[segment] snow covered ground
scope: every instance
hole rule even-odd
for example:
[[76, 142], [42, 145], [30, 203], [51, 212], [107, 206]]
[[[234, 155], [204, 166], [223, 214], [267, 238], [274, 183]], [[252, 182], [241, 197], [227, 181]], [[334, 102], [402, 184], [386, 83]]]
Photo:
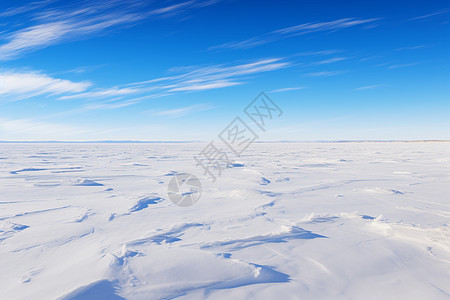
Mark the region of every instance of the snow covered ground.
[[[170, 144], [0, 144], [0, 299], [307, 299], [450, 299], [450, 143], [261, 143], [252, 145], [238, 161], [244, 165], [227, 169], [215, 183], [209, 182], [192, 158], [206, 146], [200, 143]], [[202, 197], [195, 205], [185, 208], [174, 205], [167, 197], [167, 185], [177, 171], [197, 174], [203, 185]]]

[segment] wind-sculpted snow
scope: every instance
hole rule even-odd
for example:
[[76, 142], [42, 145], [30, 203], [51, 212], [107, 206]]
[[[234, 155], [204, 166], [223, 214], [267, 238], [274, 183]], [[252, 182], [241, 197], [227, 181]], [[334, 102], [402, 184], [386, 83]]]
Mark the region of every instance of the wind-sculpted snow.
[[121, 297], [116, 294], [116, 290], [113, 284], [107, 280], [101, 280], [80, 288], [72, 292], [61, 299], [62, 300], [98, 300], [102, 299], [115, 300], [123, 300], [126, 298]]
[[130, 212], [136, 212], [144, 209], [149, 207], [149, 205], [156, 204], [162, 201], [163, 199], [159, 197], [143, 197], [142, 199], [138, 200], [138, 201], [131, 209], [130, 207]]
[[[207, 145], [203, 143], [137, 144], [0, 144], [0, 299], [268, 299], [450, 299], [450, 143], [261, 143], [255, 144], [223, 171], [215, 183], [209, 182], [193, 158]], [[170, 201], [167, 192], [169, 182], [181, 173], [192, 173], [201, 180], [202, 192], [200, 200], [190, 207], [178, 207]]]

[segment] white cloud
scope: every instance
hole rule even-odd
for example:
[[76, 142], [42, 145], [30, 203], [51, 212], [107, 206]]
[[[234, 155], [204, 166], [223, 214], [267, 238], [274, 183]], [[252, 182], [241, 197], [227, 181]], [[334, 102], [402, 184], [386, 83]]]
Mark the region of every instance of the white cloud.
[[15, 7], [9, 8], [0, 13], [0, 17], [2, 18], [9, 17], [22, 14], [38, 9], [40, 9], [48, 4], [54, 0], [45, 0], [43, 1], [38, 1], [31, 3], [27, 3], [26, 5]]
[[52, 17], [57, 21], [47, 22], [19, 30], [9, 35], [6, 43], [0, 46], [0, 60], [8, 60], [13, 59], [28, 51], [36, 50], [60, 43], [66, 40], [74, 39], [93, 34], [118, 25], [130, 24], [140, 20], [144, 17], [138, 14], [130, 13], [126, 14], [116, 13], [98, 17], [82, 16], [69, 17], [62, 14], [58, 18]]
[[328, 64], [341, 61], [348, 59], [349, 58], [343, 57], [334, 57], [332, 58], [327, 59], [320, 61], [319, 61], [313, 64], [321, 65], [319, 64]]
[[320, 51], [316, 51], [302, 52], [295, 55], [304, 56], [323, 55], [328, 55], [335, 54], [343, 51], [340, 50], [318, 50]]
[[323, 77], [334, 76], [339, 75], [345, 73], [344, 71], [319, 71], [321, 72], [316, 72], [306, 73], [305, 75], [313, 77]]
[[374, 22], [380, 20], [379, 18], [363, 19], [359, 20], [354, 18], [344, 18], [333, 21], [325, 22], [307, 23], [294, 26], [275, 31], [276, 33], [294, 35], [302, 34], [320, 31], [325, 31], [336, 30], [355, 26]]
[[57, 42], [62, 36], [71, 31], [71, 27], [63, 22], [56, 22], [54, 23], [44, 24], [31, 27], [17, 32], [10, 36], [9, 40], [10, 41], [0, 47], [0, 60], [7, 60], [12, 58], [27, 50], [41, 47], [44, 45], [48, 46]]
[[274, 31], [242, 41], [237, 41], [226, 43], [216, 46], [210, 47], [211, 50], [224, 48], [232, 49], [249, 48], [288, 38], [294, 36], [312, 33], [322, 31], [334, 31], [365, 24], [375, 24], [376, 21], [381, 20], [378, 18], [364, 19], [344, 18], [328, 22], [314, 22], [306, 23]]
[[246, 63], [200, 67], [181, 68], [180, 70], [191, 70], [188, 72], [168, 77], [164, 77], [108, 88], [93, 88], [91, 82], [74, 82], [67, 80], [55, 78], [38, 72], [32, 72], [0, 71], [0, 95], [6, 96], [2, 99], [19, 100], [41, 95], [59, 95], [58, 99], [62, 100], [73, 99], [80, 99], [88, 103], [83, 104], [82, 110], [105, 109], [116, 109], [135, 104], [150, 99], [154, 99], [184, 92], [191, 92], [223, 88], [243, 84], [252, 76], [260, 73], [267, 72], [289, 67], [290, 63], [284, 62], [282, 58], [269, 58]]
[[79, 93], [84, 91], [92, 85], [88, 82], [74, 82], [67, 80], [54, 78], [40, 73], [7, 72], [0, 72], [0, 95], [8, 96], [28, 97], [45, 94], [51, 94], [55, 95], [69, 93]]
[[426, 48], [432, 47], [434, 45], [423, 44], [422, 45], [412, 46], [405, 47], [401, 47], [393, 50], [397, 51], [412, 50], [414, 50]]
[[408, 63], [406, 64], [396, 64], [390, 65], [390, 66], [386, 68], [389, 69], [395, 69], [407, 67], [413, 66], [419, 64], [417, 63]]
[[275, 93], [282, 92], [291, 91], [305, 89], [305, 87], [290, 87], [288, 88], [282, 88], [270, 91], [270, 93]]
[[91, 130], [58, 123], [51, 123], [28, 119], [4, 119], [0, 118], [0, 140], [8, 140], [12, 141], [23, 140], [66, 140], [76, 136], [81, 136], [84, 134], [91, 132]]
[[[128, 0], [123, 1], [109, 0], [99, 4], [95, 4], [76, 10], [71, 10], [54, 8], [30, 15], [25, 17], [37, 23], [37, 24], [11, 32], [6, 37], [6, 42], [0, 46], [0, 60], [11, 60], [23, 54], [24, 52], [33, 51], [69, 40], [85, 37], [119, 26], [134, 25], [152, 16], [170, 16], [198, 7], [209, 5], [206, 2], [188, 1], [174, 5], [159, 7], [151, 7], [155, 2], [139, 2]], [[10, 9], [9, 14], [24, 13], [33, 9], [28, 9], [24, 7], [20, 7], [15, 9]]]
[[377, 84], [374, 85], [371, 85], [359, 87], [355, 89], [356, 91], [363, 90], [374, 89], [379, 87], [383, 85]]
[[433, 17], [439, 15], [445, 14], [449, 12], [450, 12], [450, 9], [447, 9], [443, 10], [428, 14], [415, 17], [408, 19], [411, 20], [416, 20], [428, 18]]
[[211, 82], [195, 84], [190, 84], [183, 86], [174, 88], [169, 90], [169, 92], [182, 91], [193, 91], [204, 90], [215, 89], [233, 86], [238, 85], [243, 83], [241, 82], [221, 81], [217, 81], [215, 82]]
[[193, 105], [191, 106], [172, 109], [161, 111], [157, 111], [152, 113], [152, 115], [157, 116], [165, 116], [174, 118], [184, 116], [188, 114], [196, 113], [199, 112], [213, 109], [215, 107], [209, 104], [196, 104], [198, 105]]
[[115, 87], [115, 88], [106, 89], [97, 91], [89, 92], [78, 94], [63, 96], [58, 99], [64, 99], [83, 98], [100, 98], [117, 96], [121, 96], [139, 93], [141, 91], [140, 89], [132, 88], [119, 88]]
[[[117, 87], [105, 89], [99, 89], [76, 94], [62, 96], [60, 99], [88, 98], [93, 99], [99, 99], [117, 96], [119, 100], [126, 96], [130, 96], [143, 95], [139, 98], [134, 98], [135, 103], [145, 99], [166, 96], [174, 93], [198, 91], [223, 88], [243, 84], [248, 76], [280, 69], [291, 66], [288, 62], [283, 62], [281, 58], [271, 58], [269, 59], [261, 59], [253, 62], [230, 65], [218, 65], [203, 67], [196, 67], [182, 68], [181, 70], [187, 69], [191, 71], [172, 76], [157, 78], [145, 81], [133, 83]], [[116, 106], [118, 103], [102, 103], [109, 107]], [[100, 108], [103, 104], [96, 104]]]

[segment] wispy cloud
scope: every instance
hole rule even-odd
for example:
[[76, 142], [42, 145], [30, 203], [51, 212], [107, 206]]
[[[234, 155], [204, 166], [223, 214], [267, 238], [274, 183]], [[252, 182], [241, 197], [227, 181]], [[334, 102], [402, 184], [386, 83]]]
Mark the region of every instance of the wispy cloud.
[[275, 31], [275, 32], [283, 34], [295, 35], [314, 32], [320, 31], [324, 31], [337, 30], [351, 27], [364, 24], [372, 23], [381, 19], [379, 18], [362, 19], [350, 18], [344, 18], [336, 20], [333, 21], [325, 22], [307, 23], [294, 26]]
[[[27, 52], [36, 50], [64, 42], [64, 41], [88, 37], [102, 32], [106, 30], [126, 26], [134, 25], [141, 21], [153, 17], [167, 17], [179, 14], [187, 10], [215, 3], [210, 1], [197, 1], [193, 0], [180, 3], [174, 5], [159, 7], [152, 7], [150, 2], [128, 0], [124, 1], [110, 0], [100, 3], [94, 2], [81, 9], [54, 8], [42, 11], [38, 13], [33, 13], [29, 18], [36, 24], [9, 33], [6, 37], [6, 42], [0, 46], [0, 60], [11, 60]], [[23, 13], [33, 9], [23, 7], [19, 7], [9, 11], [9, 14]]]
[[9, 8], [4, 11], [0, 13], [0, 18], [3, 18], [10, 17], [22, 14], [42, 8], [54, 1], [55, 0], [46, 0], [42, 1], [37, 1], [32, 3], [28, 3], [25, 5], [13, 7]]
[[362, 19], [350, 18], [345, 18], [327, 22], [314, 22], [306, 23], [274, 31], [242, 41], [234, 41], [211, 47], [210, 50], [219, 49], [242, 49], [254, 47], [273, 42], [295, 36], [313, 33], [316, 32], [329, 32], [362, 25], [374, 24], [381, 19], [379, 18]]
[[192, 84], [188, 84], [180, 87], [176, 87], [169, 90], [169, 92], [186, 91], [195, 91], [204, 90], [215, 89], [233, 86], [238, 85], [243, 83], [241, 82], [236, 82], [225, 80], [221, 81], [218, 81], [202, 83], [197, 83], [193, 82]]
[[71, 69], [60, 71], [53, 73], [54, 75], [59, 74], [57, 75], [64, 74], [75, 74], [79, 75], [89, 73], [107, 66], [106, 64], [102, 64], [100, 65], [90, 65], [82, 66]]
[[354, 89], [355, 91], [366, 90], [373, 89], [383, 86], [380, 84], [373, 84], [375, 85], [371, 85], [359, 87]]
[[419, 64], [417, 63], [407, 63], [405, 64], [394, 64], [387, 67], [387, 69], [395, 69], [407, 67], [413, 66]]
[[[215, 89], [223, 88], [243, 84], [252, 76], [265, 72], [273, 71], [289, 67], [290, 63], [285, 61], [281, 58], [269, 58], [246, 63], [227, 65], [216, 65], [204, 67], [182, 68], [191, 71], [168, 77], [162, 77], [140, 82], [133, 83], [106, 89], [94, 89], [79, 93], [61, 96], [60, 99], [73, 99], [77, 98], [98, 100], [104, 98], [108, 99], [108, 103], [103, 103], [109, 107], [114, 104], [110, 102], [121, 102], [125, 100], [129, 103], [135, 103], [157, 97], [162, 97], [176, 93], [185, 92], [190, 92]], [[133, 99], [128, 98], [132, 95]]]
[[181, 117], [189, 114], [196, 113], [213, 109], [215, 108], [214, 106], [210, 104], [205, 103], [203, 104], [192, 105], [190, 106], [184, 107], [166, 110], [160, 111], [151, 111], [152, 116], [162, 116], [174, 118]]
[[[93, 83], [85, 81], [79, 82], [56, 78], [39, 72], [0, 71], [0, 96], [8, 101], [25, 99], [40, 95], [55, 96], [60, 100], [67, 100], [78, 99], [83, 101], [83, 106], [75, 111], [82, 111], [100, 109], [114, 109], [126, 107], [144, 101], [168, 96], [180, 93], [193, 92], [223, 88], [243, 84], [258, 74], [290, 67], [290, 63], [281, 58], [269, 58], [250, 62], [224, 65], [215, 65], [203, 67], [195, 67], [175, 68], [179, 70], [190, 70], [190, 71], [167, 77], [161, 77], [145, 81], [126, 84], [119, 86], [104, 88], [95, 87]], [[172, 72], [176, 69], [171, 68]]]
[[276, 89], [269, 92], [271, 93], [275, 93], [291, 91], [305, 89], [305, 87], [289, 87], [288, 88], [284, 88]]
[[10, 96], [19, 99], [45, 94], [56, 95], [71, 93], [79, 93], [88, 89], [92, 84], [89, 82], [72, 82], [72, 81], [54, 78], [44, 74], [36, 72], [27, 72], [0, 71], [0, 95], [5, 96]]
[[10, 119], [0, 118], [0, 139], [5, 140], [19, 140], [23, 138], [29, 140], [64, 140], [73, 136], [83, 135], [92, 131], [90, 129], [58, 123], [45, 122], [31, 119]]
[[133, 88], [124, 88], [115, 87], [111, 88], [94, 91], [91, 91], [83, 93], [76, 94], [64, 96], [60, 97], [60, 99], [87, 98], [108, 98], [112, 97], [129, 95], [138, 93], [142, 91], [141, 89]]
[[328, 64], [341, 61], [349, 59], [345, 57], [334, 57], [332, 58], [331, 58], [320, 61], [313, 63], [314, 64], [320, 65], [321, 64]]
[[0, 46], [0, 60], [8, 60], [16, 57], [28, 50], [36, 49], [55, 44], [69, 33], [74, 33], [74, 29], [73, 25], [63, 22], [53, 22], [53, 23], [37, 25], [21, 30], [10, 35], [8, 42]]
[[307, 56], [324, 55], [329, 55], [339, 53], [343, 51], [341, 50], [320, 50], [316, 51], [312, 51], [297, 53], [296, 56]]
[[426, 48], [432, 47], [432, 45], [423, 44], [421, 45], [412, 46], [396, 48], [395, 51], [413, 50], [414, 50]]
[[443, 10], [442, 10], [432, 13], [411, 18], [408, 20], [417, 20], [424, 19], [440, 15], [446, 14], [450, 12], [450, 9], [445, 9]]
[[304, 74], [307, 76], [316, 77], [326, 77], [339, 75], [345, 73], [345, 71], [321, 71], [317, 72], [313, 72]]

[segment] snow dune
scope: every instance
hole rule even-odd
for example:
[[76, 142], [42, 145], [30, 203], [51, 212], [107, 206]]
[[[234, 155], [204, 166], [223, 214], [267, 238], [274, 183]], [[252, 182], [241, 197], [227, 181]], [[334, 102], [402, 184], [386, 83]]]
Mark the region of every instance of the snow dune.
[[[200, 143], [177, 144], [0, 144], [0, 299], [330, 299], [450, 299], [450, 143], [260, 143], [254, 145], [214, 183], [208, 181], [192, 159], [206, 144]], [[167, 184], [178, 173], [195, 173], [203, 183], [202, 197], [194, 206], [183, 208], [174, 205], [167, 197]]]

